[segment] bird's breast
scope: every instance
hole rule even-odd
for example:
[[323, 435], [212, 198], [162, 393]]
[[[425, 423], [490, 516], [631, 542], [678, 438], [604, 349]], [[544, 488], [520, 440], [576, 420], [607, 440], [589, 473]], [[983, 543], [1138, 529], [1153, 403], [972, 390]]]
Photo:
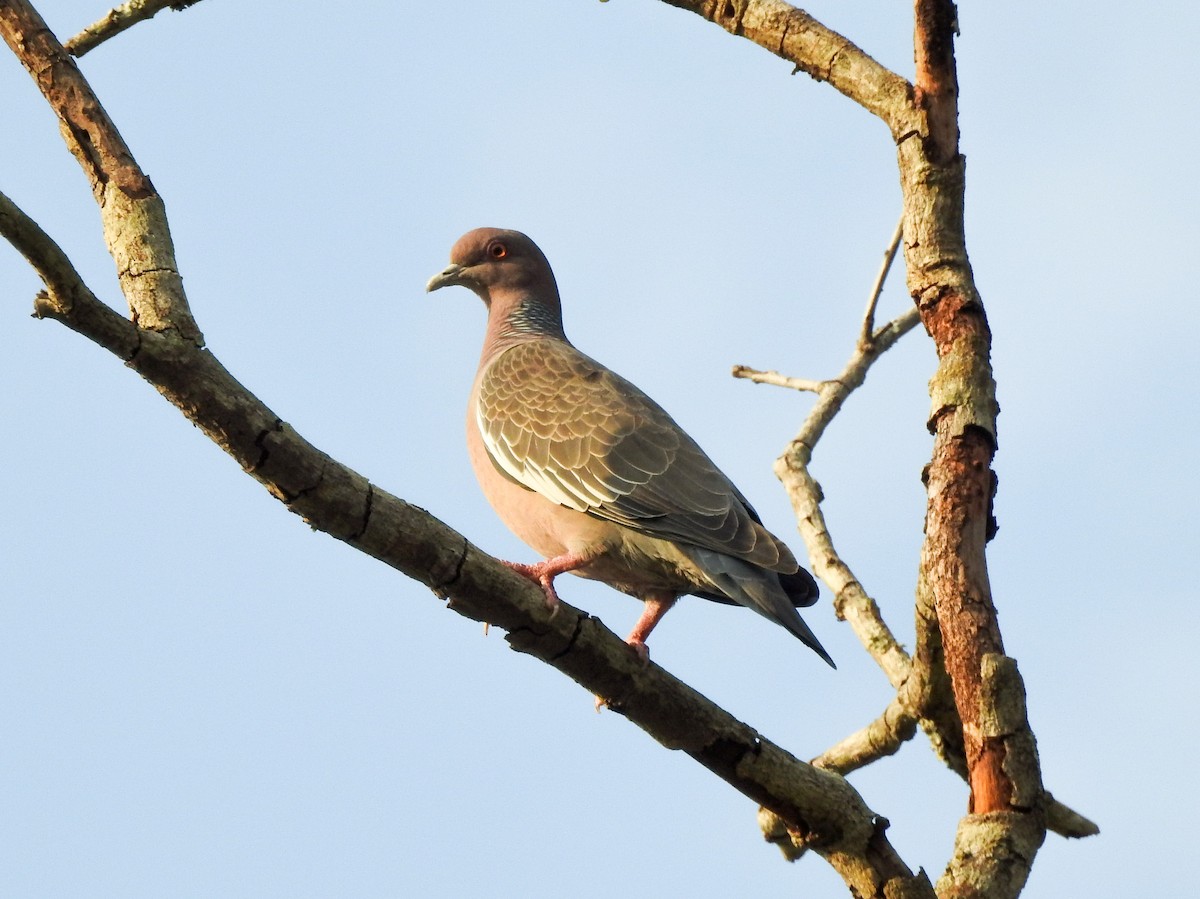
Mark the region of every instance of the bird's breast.
[[614, 525], [560, 505], [514, 481], [494, 464], [479, 431], [474, 399], [468, 409], [466, 424], [468, 452], [471, 464], [482, 491], [502, 522], [518, 537], [542, 556], [548, 558], [568, 552], [579, 552], [609, 547], [616, 538]]

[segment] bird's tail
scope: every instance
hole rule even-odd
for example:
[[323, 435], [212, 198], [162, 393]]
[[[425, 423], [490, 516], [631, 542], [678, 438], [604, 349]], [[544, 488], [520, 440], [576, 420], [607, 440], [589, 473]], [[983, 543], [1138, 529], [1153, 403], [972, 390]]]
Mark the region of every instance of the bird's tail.
[[777, 574], [780, 584], [793, 607], [809, 607], [816, 603], [819, 596], [819, 587], [813, 576], [803, 568], [799, 568], [794, 574]]
[[815, 652], [832, 667], [837, 668], [835, 663], [796, 610], [796, 606], [809, 607], [817, 600], [818, 588], [810, 574], [802, 568], [793, 574], [779, 574], [727, 555], [698, 547], [688, 546], [684, 550], [724, 596], [702, 592], [698, 595], [726, 602], [732, 601], [751, 609], [782, 626]]

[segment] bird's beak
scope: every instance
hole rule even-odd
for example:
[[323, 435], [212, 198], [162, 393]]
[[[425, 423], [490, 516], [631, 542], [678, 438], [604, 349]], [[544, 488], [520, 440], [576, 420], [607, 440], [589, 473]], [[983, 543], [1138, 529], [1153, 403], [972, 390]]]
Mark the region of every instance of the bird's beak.
[[442, 271], [429, 280], [426, 286], [426, 292], [431, 292], [446, 286], [462, 285], [463, 281], [461, 277], [466, 267], [459, 264], [452, 263]]

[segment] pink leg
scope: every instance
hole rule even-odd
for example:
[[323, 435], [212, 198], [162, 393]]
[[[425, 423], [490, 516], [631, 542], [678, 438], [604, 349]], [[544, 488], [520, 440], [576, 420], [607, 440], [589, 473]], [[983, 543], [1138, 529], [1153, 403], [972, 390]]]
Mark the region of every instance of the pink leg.
[[633, 630], [625, 640], [646, 664], [649, 660], [649, 652], [645, 642], [652, 630], [675, 603], [678, 598], [676, 594], [665, 593], [646, 596], [643, 611]]
[[541, 586], [545, 595], [547, 607], [553, 613], [557, 612], [559, 598], [553, 585], [554, 578], [563, 573], [574, 570], [594, 558], [598, 554], [593, 553], [566, 553], [536, 564], [532, 564], [504, 561], [503, 564]]
[[[650, 633], [666, 613], [675, 603], [678, 596], [672, 593], [662, 593], [655, 595], [649, 595], [645, 598], [643, 611], [633, 630], [626, 639], [643, 664], [649, 664], [649, 652], [645, 642]], [[597, 695], [595, 702], [597, 712], [610, 703], [607, 699]]]

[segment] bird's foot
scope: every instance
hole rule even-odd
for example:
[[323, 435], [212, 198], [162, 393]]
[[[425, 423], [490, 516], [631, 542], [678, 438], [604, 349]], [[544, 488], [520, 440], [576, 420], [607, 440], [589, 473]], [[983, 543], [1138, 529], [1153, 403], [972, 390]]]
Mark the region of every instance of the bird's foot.
[[538, 563], [532, 565], [518, 562], [504, 561], [503, 564], [518, 573], [541, 586], [545, 597], [547, 608], [550, 612], [552, 617], [557, 614], [560, 600], [553, 585], [554, 577], [560, 572], [552, 570], [547, 562]]
[[631, 647], [643, 665], [649, 665], [649, 651], [645, 642], [631, 635], [625, 642]]
[[506, 566], [539, 584], [542, 588], [546, 598], [547, 607], [550, 611], [552, 616], [557, 613], [560, 600], [553, 586], [554, 579], [560, 574], [578, 569], [592, 560], [603, 551], [603, 547], [594, 547], [580, 552], [567, 552], [532, 565], [523, 563], [504, 561]]

